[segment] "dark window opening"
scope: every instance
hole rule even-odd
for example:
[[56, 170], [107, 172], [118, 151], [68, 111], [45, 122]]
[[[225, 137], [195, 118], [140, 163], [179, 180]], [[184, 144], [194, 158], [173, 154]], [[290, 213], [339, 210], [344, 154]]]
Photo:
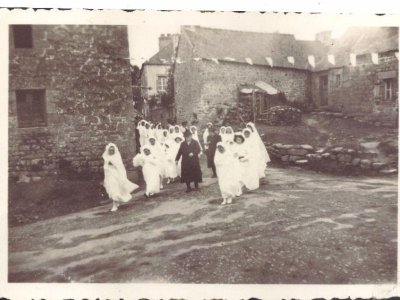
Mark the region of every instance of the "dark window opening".
[[45, 90], [16, 90], [17, 110], [18, 125], [20, 128], [35, 127], [43, 127], [47, 125], [46, 111], [45, 94]]
[[32, 26], [30, 25], [13, 25], [13, 29], [14, 45], [15, 48], [33, 48], [32, 35]]

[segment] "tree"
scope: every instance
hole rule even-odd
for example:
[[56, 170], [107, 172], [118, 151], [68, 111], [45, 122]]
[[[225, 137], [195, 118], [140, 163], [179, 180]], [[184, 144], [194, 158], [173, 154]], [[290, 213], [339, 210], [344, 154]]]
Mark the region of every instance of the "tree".
[[165, 92], [160, 95], [161, 97], [161, 105], [166, 108], [167, 108], [174, 104], [174, 81], [173, 70], [171, 67], [168, 71], [167, 78], [167, 83], [166, 92]]

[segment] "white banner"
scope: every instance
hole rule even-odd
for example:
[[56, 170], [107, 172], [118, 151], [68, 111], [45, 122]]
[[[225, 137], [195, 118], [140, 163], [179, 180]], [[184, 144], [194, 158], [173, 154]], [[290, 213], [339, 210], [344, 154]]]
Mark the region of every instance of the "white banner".
[[273, 61], [271, 57], [266, 57], [266, 59], [270, 66], [273, 67]]
[[313, 55], [309, 55], [308, 57], [308, 61], [310, 65], [314, 68], [315, 68], [315, 59]]
[[335, 65], [335, 56], [333, 54], [329, 54], [328, 57], [328, 62], [332, 64], [333, 65]]
[[251, 59], [252, 58], [245, 58], [245, 60], [248, 64], [253, 65], [253, 63]]

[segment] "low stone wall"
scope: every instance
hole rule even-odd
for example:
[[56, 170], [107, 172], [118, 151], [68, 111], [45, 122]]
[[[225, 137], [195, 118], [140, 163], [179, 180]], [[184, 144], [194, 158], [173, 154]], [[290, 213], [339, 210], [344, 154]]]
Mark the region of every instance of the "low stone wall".
[[320, 150], [316, 151], [311, 145], [296, 145], [274, 144], [266, 147], [273, 162], [298, 165], [307, 168], [331, 173], [352, 174], [388, 175], [397, 173], [397, 166], [396, 168], [378, 160], [376, 153], [370, 153], [339, 147], [329, 150]]

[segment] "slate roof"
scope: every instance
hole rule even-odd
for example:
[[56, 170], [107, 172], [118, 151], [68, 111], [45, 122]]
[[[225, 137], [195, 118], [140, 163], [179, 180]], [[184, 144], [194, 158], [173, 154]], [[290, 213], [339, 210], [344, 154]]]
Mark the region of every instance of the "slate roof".
[[[308, 55], [313, 55], [319, 58], [325, 53], [325, 46], [318, 41], [308, 41], [296, 40], [295, 36], [291, 34], [249, 32], [219, 29], [202, 27], [198, 26], [182, 26], [181, 34], [186, 34], [194, 48], [194, 55], [201, 58], [206, 58], [210, 59], [215, 58], [222, 61], [232, 61], [228, 58], [235, 58], [235, 61], [241, 63], [247, 63], [245, 58], [250, 58], [253, 64], [270, 66], [265, 57], [271, 57], [273, 62], [273, 67], [282, 67], [311, 70], [312, 68], [308, 61]], [[287, 61], [289, 56], [294, 57], [294, 64]]]
[[326, 55], [316, 63], [315, 71], [325, 70], [334, 67], [341, 67], [350, 63], [350, 52], [359, 55], [369, 53], [382, 53], [384, 52], [398, 50], [398, 27], [350, 27], [339, 39], [335, 40], [332, 46], [328, 47], [327, 54], [335, 54], [335, 65], [329, 63]]
[[[221, 61], [234, 61], [240, 63], [248, 63], [245, 58], [250, 58], [253, 64], [269, 66], [266, 56], [272, 58], [274, 67], [281, 67], [317, 71], [325, 70], [350, 64], [350, 53], [360, 54], [385, 52], [391, 50], [398, 50], [398, 27], [351, 27], [338, 39], [332, 40], [333, 45], [327, 45], [318, 41], [296, 40], [295, 36], [291, 34], [251, 32], [240, 31], [193, 26], [183, 26], [180, 34], [186, 34], [194, 48], [193, 52], [195, 57], [211, 59], [215, 58]], [[316, 67], [312, 68], [308, 61], [309, 54], [314, 56]], [[333, 54], [335, 58], [335, 65], [331, 64], [328, 60], [328, 54]], [[287, 61], [289, 56], [294, 57], [294, 65]]]
[[172, 58], [174, 54], [173, 44], [172, 40], [171, 42], [148, 60], [143, 63], [143, 64], [150, 65], [171, 65], [172, 63]]

